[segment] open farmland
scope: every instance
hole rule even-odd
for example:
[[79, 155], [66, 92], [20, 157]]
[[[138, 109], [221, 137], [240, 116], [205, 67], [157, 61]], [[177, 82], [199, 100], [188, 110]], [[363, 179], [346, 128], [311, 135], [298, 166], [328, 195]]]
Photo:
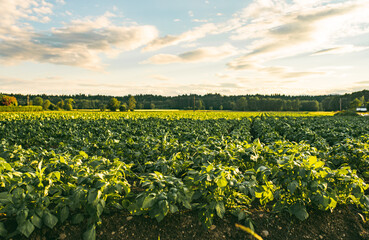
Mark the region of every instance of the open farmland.
[[[194, 214], [205, 230], [235, 216], [233, 220], [247, 227], [253, 227], [259, 235], [262, 229], [255, 222], [254, 215], [261, 211], [282, 216], [291, 215], [291, 220], [303, 225], [322, 211], [337, 213], [336, 208], [351, 209], [360, 220], [361, 232], [357, 232], [356, 239], [367, 239], [369, 235], [369, 226], [362, 221], [369, 217], [368, 183], [369, 179], [369, 117], [345, 117], [317, 116], [307, 113], [276, 113], [270, 114], [226, 112], [140, 112], [120, 113], [92, 112], [4, 113], [0, 114], [0, 236], [5, 238], [30, 237], [52, 229], [59, 229], [64, 225], [80, 226], [74, 235], [86, 239], [109, 239], [98, 233], [109, 223], [103, 218], [116, 214], [132, 219], [155, 219], [160, 224], [183, 215]], [[269, 234], [264, 239], [285, 239]], [[111, 239], [126, 239], [121, 236], [111, 236]], [[319, 232], [324, 239], [332, 239]], [[246, 233], [240, 232], [246, 238], [250, 236]]]

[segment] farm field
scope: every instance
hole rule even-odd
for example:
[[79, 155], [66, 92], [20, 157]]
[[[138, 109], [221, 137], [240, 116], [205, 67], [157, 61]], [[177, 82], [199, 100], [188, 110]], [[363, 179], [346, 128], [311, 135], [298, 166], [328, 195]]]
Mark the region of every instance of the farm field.
[[[144, 231], [142, 225], [151, 232], [147, 239], [173, 239], [173, 233], [180, 239], [251, 239], [249, 234], [235, 229], [228, 230], [236, 223], [249, 227], [265, 239], [359, 239], [369, 239], [369, 227], [366, 221], [369, 216], [369, 117], [332, 117], [333, 113], [285, 112], [274, 113], [206, 111], [202, 112], [184, 111], [147, 112], [60, 112], [0, 113], [0, 236], [4, 238], [27, 238], [36, 239], [40, 236], [55, 233], [52, 239], [146, 239], [139, 233]], [[325, 232], [314, 231], [314, 225], [324, 218], [323, 225], [341, 218], [341, 225], [352, 224], [341, 229], [329, 229]], [[310, 228], [311, 235], [303, 231], [304, 225]]]

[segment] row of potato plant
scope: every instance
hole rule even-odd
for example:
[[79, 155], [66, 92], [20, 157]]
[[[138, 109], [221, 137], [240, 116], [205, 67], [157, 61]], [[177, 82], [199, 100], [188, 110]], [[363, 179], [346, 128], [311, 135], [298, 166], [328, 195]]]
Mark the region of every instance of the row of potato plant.
[[[214, 217], [223, 218], [227, 213], [236, 215], [241, 223], [252, 227], [250, 208], [256, 204], [277, 212], [286, 211], [300, 220], [306, 219], [312, 209], [333, 210], [338, 204], [354, 204], [367, 214], [369, 210], [368, 185], [368, 167], [369, 131], [366, 125], [368, 120], [354, 118], [265, 116], [247, 117], [233, 113], [230, 119], [223, 113], [201, 113], [185, 112], [182, 119], [180, 113], [127, 113], [123, 114], [107, 113], [78, 113], [12, 114], [0, 115], [0, 237], [11, 238], [18, 234], [29, 237], [35, 228], [47, 227], [52, 228], [67, 221], [73, 224], [86, 223], [86, 228], [83, 235], [85, 239], [95, 239], [96, 228], [101, 222], [102, 214], [112, 211], [128, 211], [133, 215], [147, 214], [160, 222], [167, 214], [193, 210], [199, 212], [199, 219], [205, 227], [212, 226]], [[347, 121], [353, 129], [346, 132], [346, 138], [330, 138], [335, 134], [325, 135], [320, 128], [314, 128], [314, 124], [330, 126], [333, 132], [340, 132]]]

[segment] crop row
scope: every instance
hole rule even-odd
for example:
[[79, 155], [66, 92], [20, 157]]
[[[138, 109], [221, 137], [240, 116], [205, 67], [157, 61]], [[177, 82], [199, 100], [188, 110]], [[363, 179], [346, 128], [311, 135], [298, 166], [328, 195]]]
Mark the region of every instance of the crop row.
[[[76, 224], [84, 222], [87, 226], [84, 235], [84, 239], [94, 239], [96, 226], [101, 224], [101, 214], [113, 211], [128, 211], [133, 215], [147, 214], [160, 221], [168, 214], [191, 209], [199, 211], [199, 219], [205, 227], [211, 226], [214, 217], [223, 218], [226, 213], [232, 213], [244, 224], [252, 226], [249, 216], [252, 206], [259, 205], [277, 212], [286, 211], [301, 220], [306, 219], [312, 209], [333, 210], [338, 204], [354, 204], [368, 215], [369, 203], [367, 182], [369, 178], [368, 165], [369, 133], [365, 118], [304, 117], [266, 116], [253, 117], [213, 118], [208, 116], [192, 117], [156, 117], [147, 113], [143, 118], [90, 113], [73, 118], [59, 114], [0, 115], [0, 216], [0, 235], [7, 238], [22, 234], [28, 237], [37, 228], [47, 227], [52, 228], [67, 221]], [[349, 128], [345, 137], [338, 137], [331, 141], [335, 132], [340, 133], [346, 123]], [[324, 134], [322, 125], [331, 129], [328, 134]]]

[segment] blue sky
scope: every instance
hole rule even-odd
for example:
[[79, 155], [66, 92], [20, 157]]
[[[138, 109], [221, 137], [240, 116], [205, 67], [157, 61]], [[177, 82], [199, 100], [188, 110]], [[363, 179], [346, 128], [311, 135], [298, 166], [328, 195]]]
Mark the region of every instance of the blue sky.
[[230, 0], [226, 1], [214, 0], [154, 0], [150, 1], [106, 0], [0, 0], [0, 93], [44, 94], [104, 94], [117, 96], [131, 94], [159, 94], [164, 95], [220, 93], [226, 95], [251, 94], [287, 94], [291, 95], [345, 93], [369, 88], [369, 69], [367, 65], [369, 57], [369, 0], [346, 1], [328, 0], [260, 0], [248, 1]]

